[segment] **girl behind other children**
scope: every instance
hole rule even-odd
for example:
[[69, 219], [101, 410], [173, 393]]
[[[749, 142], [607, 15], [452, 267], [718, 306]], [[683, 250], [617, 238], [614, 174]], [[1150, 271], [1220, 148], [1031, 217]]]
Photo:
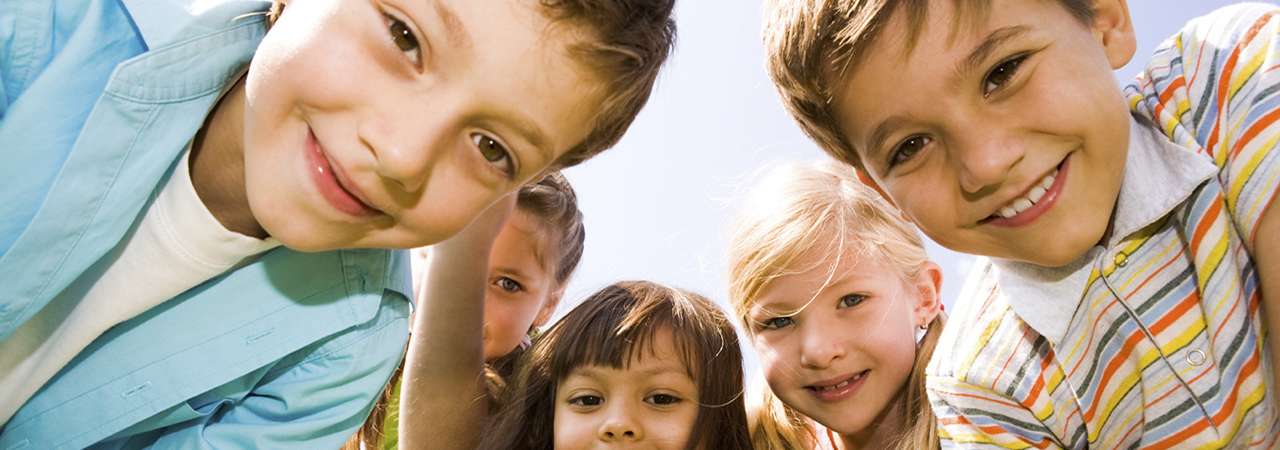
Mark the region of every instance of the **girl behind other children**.
[[562, 449], [587, 448], [597, 445], [634, 445], [663, 449], [750, 449], [742, 395], [743, 377], [739, 345], [733, 327], [715, 305], [701, 296], [650, 282], [621, 282], [604, 288], [581, 303], [535, 342], [519, 365], [515, 380], [504, 396], [503, 407], [480, 447], [484, 449]]
[[[927, 258], [918, 234], [899, 217], [899, 213], [856, 179], [851, 167], [830, 163], [784, 166], [769, 175], [749, 196], [730, 245], [730, 300], [759, 354], [764, 375], [771, 389], [786, 406], [835, 432], [843, 449], [922, 449], [938, 447], [935, 422], [925, 392], [923, 372], [943, 323], [938, 294], [941, 281], [941, 269]], [[762, 408], [758, 421], [778, 423], [777, 417], [791, 418], [774, 428], [810, 433], [791, 413], [774, 414]], [[829, 438], [809, 435], [799, 440], [810, 443]]]
[[[553, 172], [535, 183], [523, 187], [518, 191], [515, 209], [505, 222], [493, 242], [484, 288], [484, 322], [482, 333], [486, 380], [490, 399], [495, 400], [523, 349], [527, 348], [533, 331], [547, 322], [558, 304], [565, 288], [583, 253], [585, 229], [574, 191], [568, 180], [558, 172]], [[361, 440], [367, 449], [394, 448], [398, 419], [400, 380], [398, 371], [365, 426], [347, 448], [358, 449]], [[437, 295], [456, 296], [460, 294], [459, 286], [448, 286], [447, 289], [433, 289]], [[427, 301], [426, 282], [420, 282], [419, 302]], [[426, 427], [426, 424], [409, 424], [410, 427]], [[435, 299], [435, 301], [458, 301], [450, 299]], [[392, 442], [383, 444], [384, 436]]]

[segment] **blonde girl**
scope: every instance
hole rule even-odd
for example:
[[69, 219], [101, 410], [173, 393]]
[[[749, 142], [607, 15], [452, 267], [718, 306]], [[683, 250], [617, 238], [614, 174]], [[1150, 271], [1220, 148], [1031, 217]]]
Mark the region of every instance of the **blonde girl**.
[[[762, 369], [771, 390], [790, 412], [769, 413], [768, 409], [757, 410], [759, 422], [775, 421], [776, 429], [800, 435], [799, 443], [816, 443], [820, 438], [841, 449], [866, 448], [928, 449], [938, 447], [935, 421], [925, 394], [923, 372], [943, 323], [939, 298], [941, 269], [927, 258], [919, 236], [890, 205], [856, 179], [852, 168], [832, 162], [781, 166], [759, 183], [748, 197], [730, 244], [730, 302], [760, 357]], [[810, 418], [832, 432], [829, 436], [815, 436], [813, 429], [793, 420], [792, 412]]]

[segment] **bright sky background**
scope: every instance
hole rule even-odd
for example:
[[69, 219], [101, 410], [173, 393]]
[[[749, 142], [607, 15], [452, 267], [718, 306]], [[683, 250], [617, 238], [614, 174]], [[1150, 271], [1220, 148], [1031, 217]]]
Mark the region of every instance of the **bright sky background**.
[[[649, 103], [618, 147], [566, 172], [580, 198], [587, 233], [584, 257], [557, 313], [562, 315], [595, 290], [619, 280], [647, 279], [699, 292], [727, 308], [726, 255], [729, 229], [740, 194], [762, 170], [779, 162], [826, 157], [806, 138], [784, 110], [765, 71], [760, 35], [761, 3], [749, 0], [679, 0], [677, 10], [679, 33], [678, 45]], [[1133, 63], [1117, 72], [1117, 79], [1131, 79], [1153, 49], [1187, 20], [1233, 2], [1221, 0], [1133, 0], [1129, 2], [1138, 36], [1138, 50]], [[931, 244], [928, 252], [944, 269], [943, 298], [948, 305], [955, 299], [972, 259]], [[754, 352], [744, 343], [749, 378], [756, 367]]]

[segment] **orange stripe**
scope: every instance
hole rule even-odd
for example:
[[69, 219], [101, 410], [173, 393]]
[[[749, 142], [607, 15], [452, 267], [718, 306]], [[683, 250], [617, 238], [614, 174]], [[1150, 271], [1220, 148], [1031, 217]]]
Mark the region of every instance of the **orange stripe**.
[[1198, 303], [1199, 296], [1193, 293], [1185, 297], [1173, 308], [1163, 315], [1153, 324], [1149, 328], [1153, 335], [1161, 333], [1173, 323], [1184, 315], [1194, 306]]
[[[1092, 347], [1096, 333], [1099, 327], [1099, 323], [1106, 314], [1107, 311], [1117, 304], [1117, 302], [1112, 301], [1095, 317], [1092, 328], [1090, 328], [1089, 339], [1085, 352], [1088, 352]], [[1071, 376], [1075, 376], [1076, 371], [1087, 358], [1078, 358], [1075, 365], [1074, 365], [1069, 373]]]
[[1098, 392], [1089, 408], [1085, 413], [1085, 418], [1087, 422], [1091, 422], [1100, 402], [1104, 399], [1103, 393], [1105, 387], [1109, 385], [1109, 381], [1122, 364], [1127, 361], [1128, 355], [1132, 353], [1137, 344], [1144, 336], [1140, 333], [1131, 333], [1126, 340], [1120, 352], [1113, 358], [1109, 362], [1104, 370], [1103, 374], [1095, 385], [1098, 389]]
[[943, 419], [939, 420], [945, 425], [958, 424], [969, 426], [981, 431], [988, 436], [995, 436], [1004, 435], [1011, 436], [1036, 448], [1045, 449], [1053, 445], [1052, 441], [1043, 438], [1036, 442], [1029, 441], [1021, 436], [1010, 432], [1001, 426], [995, 425], [978, 426], [974, 424], [962, 415], [958, 415], [951, 419]]
[[1158, 102], [1155, 107], [1154, 117], [1159, 118], [1167, 105], [1169, 105], [1169, 99], [1172, 98], [1177, 90], [1186, 86], [1186, 81], [1184, 76], [1178, 76], [1162, 91], [1159, 93]]
[[1191, 241], [1191, 246], [1194, 251], [1198, 252], [1203, 239], [1216, 220], [1221, 210], [1223, 202], [1219, 201], [1213, 201], [1197, 225]]
[[1234, 157], [1238, 155], [1245, 145], [1277, 120], [1280, 116], [1280, 109], [1274, 109], [1256, 120], [1236, 142], [1231, 152], [1231, 156]]

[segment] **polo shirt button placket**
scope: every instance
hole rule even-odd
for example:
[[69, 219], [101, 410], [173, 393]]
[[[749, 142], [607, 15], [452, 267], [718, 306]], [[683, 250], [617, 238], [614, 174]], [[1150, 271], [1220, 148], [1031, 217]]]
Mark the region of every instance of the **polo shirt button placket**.
[[1114, 260], [1115, 265], [1119, 268], [1123, 268], [1127, 266], [1127, 254], [1123, 252], [1120, 252], [1115, 255]]

